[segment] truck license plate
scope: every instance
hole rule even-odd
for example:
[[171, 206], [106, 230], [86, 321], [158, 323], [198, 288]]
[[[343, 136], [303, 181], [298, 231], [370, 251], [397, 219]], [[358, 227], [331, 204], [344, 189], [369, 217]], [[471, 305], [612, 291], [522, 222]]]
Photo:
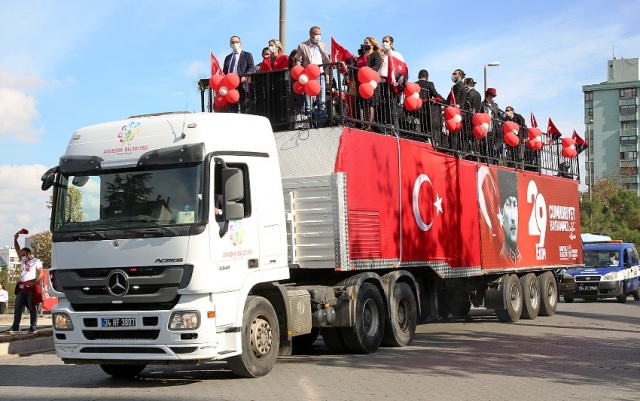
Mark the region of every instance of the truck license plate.
[[136, 327], [136, 322], [135, 318], [101, 318], [101, 327]]
[[596, 291], [598, 290], [598, 286], [579, 286], [579, 290], [582, 291]]

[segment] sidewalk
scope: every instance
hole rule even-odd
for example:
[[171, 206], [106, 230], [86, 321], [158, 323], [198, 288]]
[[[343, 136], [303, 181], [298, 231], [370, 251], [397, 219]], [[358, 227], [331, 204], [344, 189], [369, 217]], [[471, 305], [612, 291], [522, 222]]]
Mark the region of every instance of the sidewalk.
[[13, 321], [13, 314], [6, 314], [0, 315], [0, 357], [7, 355], [15, 355], [36, 353], [53, 350], [53, 345], [51, 316], [48, 312], [38, 317], [38, 331], [34, 334], [28, 334], [29, 322], [29, 314], [27, 313], [22, 316], [19, 333], [7, 333], [10, 328]]

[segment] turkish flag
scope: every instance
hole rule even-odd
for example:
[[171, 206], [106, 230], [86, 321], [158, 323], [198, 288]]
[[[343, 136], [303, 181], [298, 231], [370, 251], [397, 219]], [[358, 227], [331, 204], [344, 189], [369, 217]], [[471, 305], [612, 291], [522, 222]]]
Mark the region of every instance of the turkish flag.
[[356, 59], [356, 57], [346, 49], [338, 43], [331, 37], [331, 63], [343, 62], [350, 58]]
[[578, 154], [579, 154], [585, 150], [589, 145], [587, 141], [586, 141], [578, 135], [576, 131], [574, 129], [572, 137], [574, 139], [575, 143], [575, 147]]
[[213, 54], [214, 53], [210, 52], [211, 76], [217, 75], [221, 75], [223, 76], [225, 75], [216, 58]]
[[402, 61], [388, 53], [388, 69], [387, 82], [393, 86], [394, 92], [398, 93], [398, 86], [404, 85], [407, 81], [408, 77], [408, 68], [405, 62]]
[[556, 127], [552, 121], [550, 117], [548, 121], [547, 134], [550, 135], [550, 144], [554, 141], [561, 137], [562, 135], [558, 129]]
[[534, 112], [531, 112], [530, 119], [531, 123], [531, 127], [536, 128], [538, 127], [537, 121], [533, 113]]

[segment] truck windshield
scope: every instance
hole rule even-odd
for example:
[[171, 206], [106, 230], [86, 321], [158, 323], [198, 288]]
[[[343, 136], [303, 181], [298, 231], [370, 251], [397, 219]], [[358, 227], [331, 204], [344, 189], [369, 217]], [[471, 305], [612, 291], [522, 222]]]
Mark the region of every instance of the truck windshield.
[[583, 256], [584, 262], [586, 267], [597, 267], [616, 266], [620, 266], [619, 251], [603, 250], [586, 250], [583, 252]]
[[99, 171], [95, 174], [62, 175], [60, 185], [56, 185], [57, 197], [53, 215], [55, 231], [83, 231], [96, 229], [141, 228], [162, 225], [180, 225], [197, 223], [202, 219], [203, 162], [188, 165], [156, 167], [142, 170], [138, 169], [111, 171]]

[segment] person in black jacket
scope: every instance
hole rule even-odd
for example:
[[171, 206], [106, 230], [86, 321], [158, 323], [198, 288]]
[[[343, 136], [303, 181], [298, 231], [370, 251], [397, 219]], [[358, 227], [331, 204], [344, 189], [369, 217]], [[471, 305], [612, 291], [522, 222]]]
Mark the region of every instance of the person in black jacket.
[[468, 111], [472, 114], [481, 111], [482, 103], [481, 96], [479, 92], [475, 88], [476, 82], [471, 78], [465, 78], [463, 82], [467, 92], [465, 101], [463, 109]]
[[451, 79], [454, 84], [452, 87], [448, 97], [447, 98], [447, 103], [451, 105], [456, 105], [461, 109], [465, 103], [466, 97], [466, 90], [463, 81], [465, 77], [465, 72], [461, 69], [456, 69], [452, 74]]
[[443, 100], [442, 96], [438, 93], [433, 82], [428, 80], [429, 74], [427, 70], [423, 69], [418, 72], [418, 81], [414, 82], [420, 86], [420, 98], [424, 101], [419, 112], [420, 131], [426, 133], [431, 132], [433, 127], [432, 122], [438, 124], [440, 123], [440, 119], [435, 120], [435, 115], [440, 116], [440, 106], [431, 102], [441, 103]]
[[471, 78], [465, 78], [463, 82], [466, 90], [466, 97], [463, 109], [465, 112], [463, 115], [464, 129], [461, 135], [463, 140], [462, 145], [462, 151], [468, 153], [481, 153], [483, 146], [483, 142], [475, 138], [472, 134], [473, 125], [471, 119], [474, 113], [480, 112], [482, 108], [482, 102], [480, 93], [475, 88], [476, 82]]
[[503, 137], [501, 127], [503, 122], [507, 120], [507, 116], [505, 112], [502, 111], [494, 100], [497, 95], [497, 92], [495, 88], [487, 88], [484, 101], [482, 103], [482, 112], [487, 113], [491, 116], [492, 121], [489, 128], [489, 134], [487, 135], [488, 145], [488, 156], [494, 159], [492, 162], [497, 162], [497, 158], [502, 157], [503, 143]]

